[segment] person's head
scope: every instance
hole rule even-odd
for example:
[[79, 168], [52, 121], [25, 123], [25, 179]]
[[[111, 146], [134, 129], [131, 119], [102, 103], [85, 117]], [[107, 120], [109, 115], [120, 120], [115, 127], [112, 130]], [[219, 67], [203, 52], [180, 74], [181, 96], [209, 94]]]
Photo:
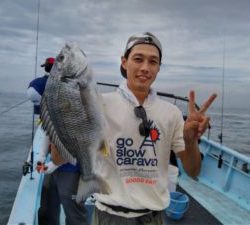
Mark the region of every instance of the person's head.
[[55, 60], [56, 59], [52, 57], [48, 57], [50, 58], [47, 58], [43, 64], [40, 66], [45, 68], [44, 69], [44, 70], [49, 73], [50, 72]]
[[131, 36], [128, 40], [125, 49], [124, 54], [121, 58], [121, 68], [120, 66], [122, 76], [127, 79], [127, 83], [129, 88], [140, 90], [144, 91], [149, 89], [160, 69], [161, 62], [162, 56], [162, 49], [160, 41], [152, 34], [148, 32], [145, 33]]

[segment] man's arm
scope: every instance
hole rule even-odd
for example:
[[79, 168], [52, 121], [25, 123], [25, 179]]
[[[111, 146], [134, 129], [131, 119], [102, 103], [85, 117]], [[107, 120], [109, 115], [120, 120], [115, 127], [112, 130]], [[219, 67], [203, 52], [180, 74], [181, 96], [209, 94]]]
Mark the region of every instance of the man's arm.
[[185, 151], [182, 151], [177, 153], [177, 157], [179, 157], [186, 172], [189, 176], [194, 177], [198, 176], [200, 171], [201, 165], [201, 157], [199, 149], [198, 142], [197, 143], [191, 144], [190, 145], [186, 144], [185, 145]]
[[212, 94], [205, 103], [201, 106], [200, 110], [196, 110], [195, 105], [195, 92], [190, 90], [189, 97], [189, 101], [188, 105], [189, 113], [184, 125], [184, 130], [183, 130], [185, 146], [185, 151], [180, 152], [176, 154], [181, 160], [182, 163], [185, 170], [189, 176], [194, 177], [198, 176], [201, 166], [201, 157], [198, 144], [198, 140], [201, 136], [206, 130], [208, 126], [210, 118], [205, 115], [205, 113], [214, 100], [217, 96], [216, 94]]
[[52, 142], [51, 144], [51, 157], [52, 161], [56, 166], [60, 166], [66, 163], [66, 162], [60, 155], [56, 147]]
[[27, 90], [27, 95], [30, 101], [35, 105], [40, 105], [41, 97], [41, 96], [38, 92], [34, 87], [29, 87]]

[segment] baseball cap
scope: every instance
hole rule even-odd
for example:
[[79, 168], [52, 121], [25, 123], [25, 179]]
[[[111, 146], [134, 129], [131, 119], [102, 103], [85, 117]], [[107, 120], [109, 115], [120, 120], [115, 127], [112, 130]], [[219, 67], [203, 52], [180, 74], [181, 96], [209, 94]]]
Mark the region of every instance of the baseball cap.
[[45, 60], [45, 61], [41, 66], [41, 67], [45, 67], [45, 65], [49, 64], [53, 65], [55, 60], [55, 59], [56, 58], [50, 57]]
[[[160, 57], [160, 61], [161, 61], [162, 55], [162, 47], [160, 42], [157, 37], [153, 35], [153, 34], [149, 32], [144, 32], [146, 33], [132, 35], [128, 40], [125, 48], [124, 55], [125, 56], [128, 52], [130, 50], [136, 45], [141, 44], [148, 44], [153, 45], [158, 49]], [[127, 78], [126, 69], [125, 71], [121, 65], [120, 67], [121, 73], [124, 78]]]

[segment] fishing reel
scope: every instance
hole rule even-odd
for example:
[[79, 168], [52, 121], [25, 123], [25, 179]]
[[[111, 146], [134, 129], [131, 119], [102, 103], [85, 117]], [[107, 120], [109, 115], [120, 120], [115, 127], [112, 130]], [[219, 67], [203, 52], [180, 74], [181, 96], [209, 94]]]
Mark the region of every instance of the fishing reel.
[[23, 170], [23, 174], [25, 177], [28, 173], [32, 173], [33, 169], [33, 166], [31, 162], [24, 162], [22, 169]]

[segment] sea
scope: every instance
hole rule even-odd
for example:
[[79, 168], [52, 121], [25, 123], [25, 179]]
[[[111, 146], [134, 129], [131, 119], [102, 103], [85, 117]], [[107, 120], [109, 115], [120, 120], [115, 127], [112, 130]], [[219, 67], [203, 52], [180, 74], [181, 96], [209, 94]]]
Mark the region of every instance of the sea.
[[[26, 161], [32, 141], [32, 105], [26, 98], [25, 94], [6, 92], [0, 92], [0, 225], [8, 224], [7, 223], [16, 194], [22, 175], [22, 164]], [[219, 141], [218, 136], [222, 130], [223, 136], [223, 144], [250, 157], [250, 109], [242, 109], [228, 108], [223, 110], [223, 118], [222, 116], [221, 109], [211, 108], [208, 113], [211, 118], [211, 125], [210, 138], [215, 141]]]

